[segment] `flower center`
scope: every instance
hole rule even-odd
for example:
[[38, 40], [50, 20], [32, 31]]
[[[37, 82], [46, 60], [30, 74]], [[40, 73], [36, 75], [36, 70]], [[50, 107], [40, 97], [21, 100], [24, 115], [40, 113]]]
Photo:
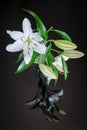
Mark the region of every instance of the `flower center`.
[[28, 37], [27, 41], [30, 46], [30, 41], [31, 41], [29, 37]]
[[27, 42], [29, 46], [31, 41], [29, 37], [29, 35], [26, 41], [25, 39], [25, 44]]

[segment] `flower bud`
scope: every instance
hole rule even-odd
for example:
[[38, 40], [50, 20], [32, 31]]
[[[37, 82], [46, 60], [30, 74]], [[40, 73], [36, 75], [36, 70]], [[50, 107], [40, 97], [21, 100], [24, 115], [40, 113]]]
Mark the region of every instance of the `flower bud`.
[[83, 57], [84, 55], [84, 53], [80, 51], [76, 50], [67, 50], [69, 51], [64, 51], [63, 54], [68, 57], [73, 59]]
[[77, 47], [77, 45], [72, 42], [65, 40], [55, 40], [53, 41], [55, 45], [59, 48], [63, 50], [70, 50], [78, 48]]
[[39, 67], [42, 73], [46, 78], [53, 79], [57, 79], [56, 75], [53, 71], [49, 66], [43, 64], [39, 64]]

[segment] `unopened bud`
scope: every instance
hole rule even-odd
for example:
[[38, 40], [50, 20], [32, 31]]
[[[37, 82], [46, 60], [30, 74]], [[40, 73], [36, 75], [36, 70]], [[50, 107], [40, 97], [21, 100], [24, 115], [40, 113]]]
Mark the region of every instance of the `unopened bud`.
[[70, 50], [78, 48], [76, 47], [78, 46], [74, 43], [66, 40], [55, 40], [53, 41], [55, 45], [59, 48], [63, 50]]
[[43, 64], [39, 64], [39, 67], [42, 73], [46, 78], [53, 79], [57, 79], [56, 75], [53, 71], [49, 66]]
[[67, 50], [69, 51], [64, 51], [63, 54], [68, 57], [73, 59], [83, 57], [84, 55], [84, 53], [80, 51], [76, 50]]

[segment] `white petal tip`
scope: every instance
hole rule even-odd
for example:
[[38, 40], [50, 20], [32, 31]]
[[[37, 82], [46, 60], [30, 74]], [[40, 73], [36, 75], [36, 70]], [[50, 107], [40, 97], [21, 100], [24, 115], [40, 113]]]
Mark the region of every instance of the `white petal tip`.
[[28, 18], [24, 18], [23, 21], [24, 22], [28, 22], [26, 21], [30, 22]]
[[28, 64], [29, 62], [29, 60], [25, 60], [25, 64]]
[[29, 64], [30, 60], [30, 58], [26, 57], [24, 57], [24, 60], [26, 65]]
[[6, 30], [6, 31], [9, 35], [11, 31], [10, 30]]
[[6, 46], [6, 51], [8, 51], [8, 48]]
[[9, 45], [7, 45], [6, 48], [7, 51], [11, 52], [10, 48], [9, 50]]
[[29, 19], [25, 17], [24, 20], [28, 20]]
[[66, 56], [63, 55], [63, 54], [61, 56], [63, 57], [66, 62], [69, 58]]

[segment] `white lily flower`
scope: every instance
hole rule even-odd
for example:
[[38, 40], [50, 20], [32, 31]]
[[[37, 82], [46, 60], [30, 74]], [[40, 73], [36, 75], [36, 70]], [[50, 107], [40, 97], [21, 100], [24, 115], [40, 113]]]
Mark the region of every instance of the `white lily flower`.
[[33, 30], [32, 30], [30, 21], [26, 18], [25, 17], [22, 24], [23, 32], [17, 31], [13, 31], [7, 30], [7, 32], [10, 36], [11, 38], [15, 40], [16, 41], [12, 44], [7, 45], [6, 50], [10, 52], [17, 52], [23, 50], [24, 56], [24, 60], [27, 65], [30, 61], [32, 57], [33, 51], [35, 51], [40, 54], [44, 54], [46, 50], [46, 48], [45, 44], [41, 44], [41, 41], [43, 41], [42, 37], [40, 36], [38, 32], [33, 33]]
[[56, 57], [55, 58], [55, 62], [53, 62], [53, 65], [61, 72], [63, 72], [62, 61], [61, 57], [63, 57], [66, 62], [69, 58], [63, 55], [63, 54], [61, 55], [60, 55]]

